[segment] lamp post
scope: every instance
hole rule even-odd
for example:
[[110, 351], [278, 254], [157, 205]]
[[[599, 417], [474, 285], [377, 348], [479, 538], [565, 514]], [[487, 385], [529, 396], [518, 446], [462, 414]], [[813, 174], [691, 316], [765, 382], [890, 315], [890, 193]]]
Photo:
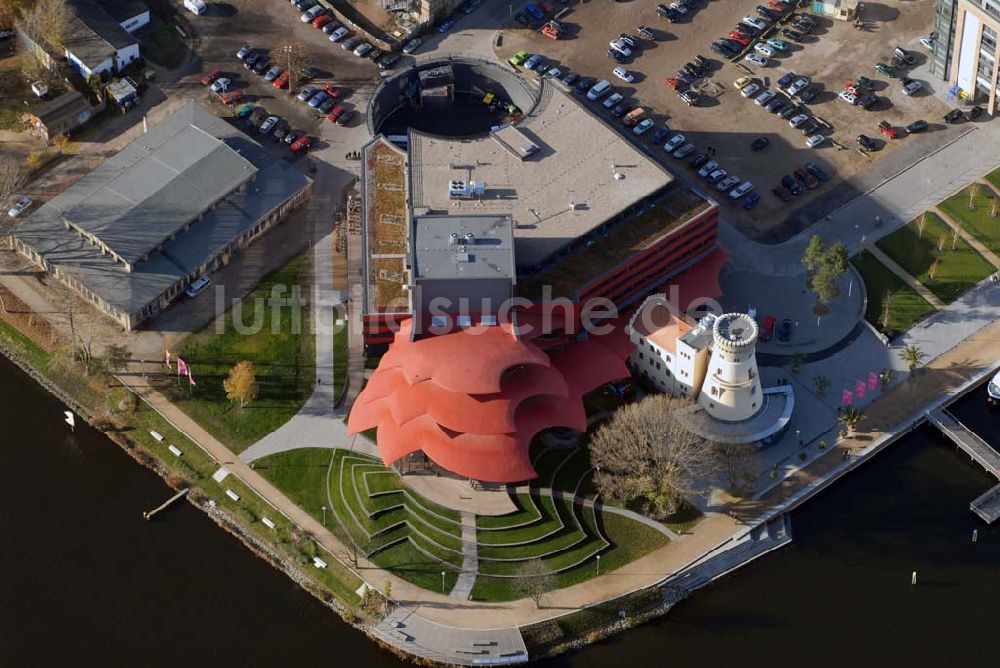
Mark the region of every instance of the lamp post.
[[599, 577], [600, 573], [600, 563], [601, 555], [596, 555], [597, 570], [597, 574]]
[[286, 54], [286, 70], [288, 73], [288, 88], [289, 94], [294, 94], [294, 89], [295, 83], [293, 80], [293, 74], [291, 65], [293, 48], [292, 45], [286, 45], [282, 47], [282, 51]]
[[323, 518], [323, 525], [326, 526], [326, 511], [327, 509], [325, 505], [322, 506]]
[[797, 429], [795, 433], [797, 433], [796, 434], [797, 441], [800, 447], [803, 443], [801, 437], [801, 430]]
[[445, 577], [446, 573], [445, 571], [441, 571], [441, 588], [442, 594], [444, 594], [445, 586]]

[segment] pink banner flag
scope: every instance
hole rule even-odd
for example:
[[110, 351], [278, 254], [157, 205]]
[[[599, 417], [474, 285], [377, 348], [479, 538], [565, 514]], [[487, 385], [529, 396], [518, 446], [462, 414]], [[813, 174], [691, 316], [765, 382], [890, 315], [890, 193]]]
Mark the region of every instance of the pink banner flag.
[[850, 406], [853, 402], [853, 394], [849, 389], [844, 389], [842, 396], [842, 406]]
[[168, 370], [172, 370], [171, 359], [170, 353], [169, 350], [166, 350], [165, 355], [165, 362], [168, 369]]
[[874, 391], [878, 387], [879, 379], [878, 375], [874, 372], [870, 372], [868, 379], [868, 391]]
[[188, 373], [188, 368], [185, 362], [178, 356], [176, 359], [177, 361], [177, 371], [178, 375], [184, 374]]
[[861, 399], [865, 398], [866, 389], [866, 385], [864, 381], [858, 380], [855, 387], [855, 393], [856, 398]]
[[190, 368], [188, 368], [187, 373], [188, 378], [190, 386], [196, 386], [196, 383], [193, 378]]

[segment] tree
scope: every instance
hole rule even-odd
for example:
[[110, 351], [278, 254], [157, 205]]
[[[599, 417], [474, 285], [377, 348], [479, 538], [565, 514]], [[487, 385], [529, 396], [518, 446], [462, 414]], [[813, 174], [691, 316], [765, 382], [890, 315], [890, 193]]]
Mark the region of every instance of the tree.
[[804, 356], [800, 353], [795, 353], [789, 357], [788, 364], [789, 370], [793, 373], [798, 373], [801, 369], [805, 361]]
[[936, 257], [931, 263], [928, 269], [928, 276], [931, 281], [934, 281], [938, 267], [938, 260]]
[[289, 93], [295, 94], [298, 85], [306, 79], [306, 72], [312, 66], [313, 58], [309, 46], [302, 42], [287, 42], [272, 52], [272, 56], [278, 66], [283, 67], [288, 73], [289, 80], [288, 87]]
[[20, 18], [15, 24], [34, 41], [41, 44], [46, 44], [57, 52], [62, 52], [65, 46], [65, 42], [69, 20], [68, 5], [64, 0], [36, 0], [20, 11]]
[[838, 418], [848, 432], [854, 432], [865, 417], [864, 412], [859, 408], [852, 406], [840, 408]]
[[967, 209], [972, 210], [975, 208], [975, 199], [978, 195], [979, 191], [979, 184], [974, 182], [970, 185], [968, 191], [969, 197]]
[[821, 264], [821, 272], [825, 272], [829, 273], [836, 278], [839, 278], [846, 274], [848, 267], [848, 253], [846, 245], [842, 242], [835, 242], [826, 251], [823, 256]]
[[958, 236], [957, 228], [953, 228], [952, 239], [951, 250], [953, 251], [956, 249]]
[[259, 390], [255, 375], [255, 369], [252, 362], [244, 360], [239, 362], [232, 368], [228, 377], [223, 382], [224, 389], [229, 400], [238, 403], [243, 409], [257, 398]]
[[901, 357], [908, 365], [910, 373], [914, 371], [921, 364], [922, 360], [928, 356], [923, 352], [919, 346], [913, 345], [912, 344], [905, 347], [901, 350]]
[[994, 196], [991, 197], [991, 208], [989, 213], [990, 217], [995, 218], [998, 216], [998, 200], [995, 194]]
[[726, 479], [726, 490], [737, 497], [743, 497], [754, 491], [756, 481], [761, 471], [761, 460], [759, 452], [753, 445], [743, 444], [720, 444], [715, 447], [722, 471]]
[[813, 235], [810, 240], [806, 248], [802, 259], [802, 263], [810, 274], [815, 273], [819, 268], [822, 262], [824, 250], [823, 242], [819, 235]]
[[662, 395], [650, 395], [640, 402], [623, 407], [606, 423], [596, 431], [590, 443], [591, 460], [596, 468], [595, 482], [602, 495], [611, 502], [624, 505], [637, 501], [641, 503], [645, 512], [656, 518], [665, 517], [677, 511], [694, 491], [696, 481], [710, 474], [718, 467], [715, 452], [702, 439], [691, 432], [683, 420], [691, 414], [691, 402]]
[[894, 371], [891, 369], [884, 369], [879, 375], [880, 388], [883, 392], [892, 381], [894, 376]]
[[534, 602], [536, 609], [540, 606], [541, 597], [547, 592], [555, 588], [556, 584], [556, 575], [541, 559], [530, 559], [517, 568], [517, 577], [511, 581], [512, 587], [518, 596], [525, 598], [529, 598]]
[[939, 236], [937, 247], [938, 253], [943, 253], [947, 243], [947, 235], [943, 233]]
[[0, 154], [0, 204], [5, 204], [8, 198], [21, 186], [27, 174], [24, 164], [9, 154]]
[[821, 271], [813, 276], [811, 285], [818, 302], [822, 305], [826, 305], [840, 293], [836, 285], [836, 278], [831, 274], [825, 271]]
[[814, 387], [819, 395], [824, 395], [829, 387], [831, 383], [830, 379], [824, 376], [820, 375], [813, 376], [813, 383]]
[[926, 224], [927, 212], [923, 212], [917, 222], [918, 232], [918, 238], [922, 239], [922, 237]]
[[879, 323], [884, 333], [885, 332], [889, 332], [890, 328], [892, 313], [892, 301], [893, 293], [887, 289], [884, 294], [882, 302], [882, 310], [879, 319]]
[[112, 373], [124, 370], [128, 365], [132, 358], [131, 353], [126, 346], [115, 344], [111, 344], [106, 347], [104, 357], [104, 367]]

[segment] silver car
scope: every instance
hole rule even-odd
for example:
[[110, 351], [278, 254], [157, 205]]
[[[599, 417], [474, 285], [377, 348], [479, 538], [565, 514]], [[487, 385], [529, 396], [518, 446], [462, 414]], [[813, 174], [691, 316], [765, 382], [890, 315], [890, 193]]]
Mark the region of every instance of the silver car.
[[262, 123], [259, 129], [262, 134], [266, 135], [277, 125], [280, 120], [279, 116], [270, 116]]
[[338, 42], [346, 38], [350, 33], [348, 29], [344, 27], [340, 27], [332, 33], [328, 39], [332, 42]]
[[7, 215], [12, 218], [18, 217], [33, 204], [33, 200], [29, 197], [23, 197], [8, 211]]
[[363, 42], [354, 49], [353, 54], [358, 57], [364, 57], [372, 49], [371, 45], [365, 42]]

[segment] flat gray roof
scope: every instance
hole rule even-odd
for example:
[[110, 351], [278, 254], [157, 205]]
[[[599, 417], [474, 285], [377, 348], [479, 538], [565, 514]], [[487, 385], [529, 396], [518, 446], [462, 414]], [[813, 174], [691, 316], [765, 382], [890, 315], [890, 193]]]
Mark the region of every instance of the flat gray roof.
[[[546, 83], [540, 101], [531, 115], [518, 123], [516, 128], [539, 149], [525, 158], [491, 136], [468, 140], [433, 137], [411, 130], [409, 148], [413, 207], [462, 214], [508, 214], [513, 217], [517, 259], [521, 266], [537, 266], [572, 241], [592, 231], [642, 199], [660, 191], [672, 182], [672, 176], [567, 94]], [[448, 185], [453, 180], [485, 182], [485, 194], [479, 198], [460, 200], [450, 199]]]
[[114, 19], [104, 8], [93, 2], [86, 0], [77, 0], [72, 2], [65, 41], [65, 48], [89, 67], [94, 67], [113, 55], [119, 50], [137, 43], [136, 39], [121, 27], [120, 22]]
[[415, 279], [451, 279], [500, 278], [513, 279], [515, 275], [512, 221], [507, 215], [437, 215], [415, 216], [413, 223], [413, 248], [414, 258], [413, 271]]
[[[50, 265], [75, 278], [107, 303], [125, 313], [132, 314], [154, 301], [179, 280], [196, 270], [216, 253], [294, 195], [309, 185], [310, 179], [283, 160], [272, 157], [261, 146], [194, 102], [190, 102], [64, 192], [41, 207], [18, 227], [14, 235], [39, 253]], [[217, 143], [236, 148], [253, 167], [257, 178], [244, 191], [228, 192], [225, 180], [209, 180], [220, 187], [209, 210], [189, 227], [151, 251], [147, 260], [138, 262], [131, 272], [64, 223], [63, 216], [66, 209], [81, 211], [80, 207], [111, 175], [106, 170], [121, 172], [119, 158], [123, 155], [144, 155], [148, 149], [137, 145], [158, 138], [165, 142], [182, 132], [183, 126], [197, 128], [205, 137], [202, 142], [213, 147], [207, 154], [220, 150]], [[128, 231], [131, 219], [122, 219], [122, 229]], [[165, 202], [167, 208], [178, 204]]]

